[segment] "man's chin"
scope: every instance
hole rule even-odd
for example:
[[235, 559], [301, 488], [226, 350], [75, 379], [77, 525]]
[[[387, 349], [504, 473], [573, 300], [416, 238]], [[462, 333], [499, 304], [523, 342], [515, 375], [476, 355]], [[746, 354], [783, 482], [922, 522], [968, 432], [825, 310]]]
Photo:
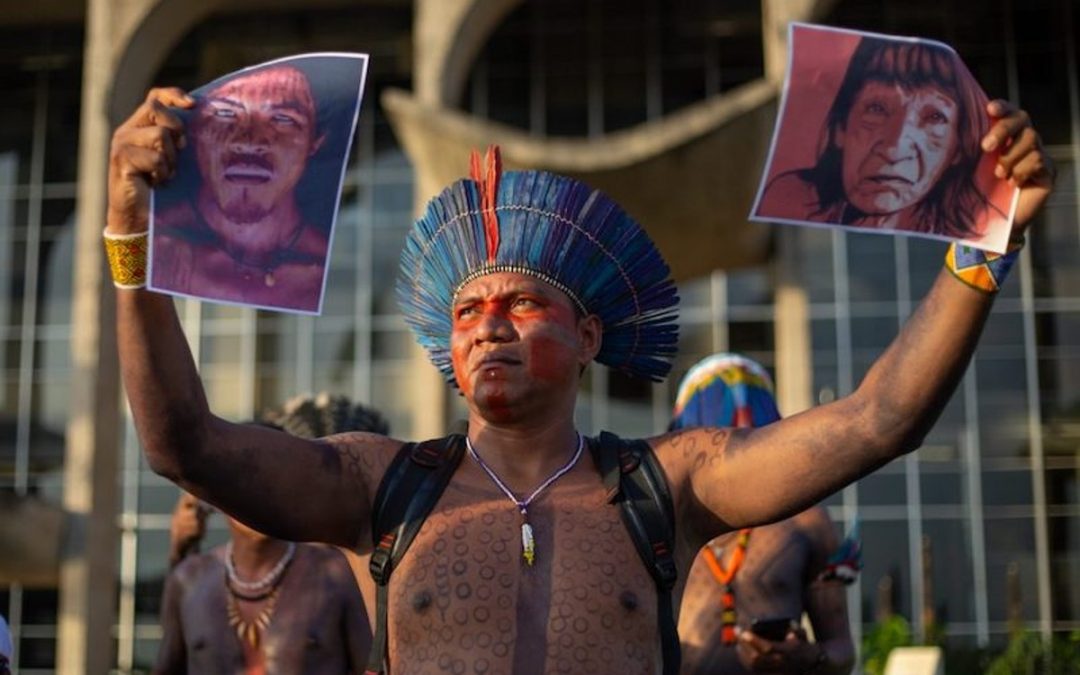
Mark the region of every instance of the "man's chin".
[[261, 206], [247, 202], [239, 204], [227, 204], [221, 209], [222, 213], [229, 221], [239, 224], [253, 224], [263, 220], [269, 215], [270, 210]]
[[490, 382], [476, 383], [473, 400], [477, 408], [485, 418], [491, 421], [506, 422], [516, 417], [516, 411], [520, 409], [520, 398], [507, 389], [505, 382], [496, 383]]
[[886, 217], [897, 214], [907, 208], [908, 204], [904, 201], [893, 198], [881, 199], [852, 200], [852, 205], [862, 213], [874, 217]]

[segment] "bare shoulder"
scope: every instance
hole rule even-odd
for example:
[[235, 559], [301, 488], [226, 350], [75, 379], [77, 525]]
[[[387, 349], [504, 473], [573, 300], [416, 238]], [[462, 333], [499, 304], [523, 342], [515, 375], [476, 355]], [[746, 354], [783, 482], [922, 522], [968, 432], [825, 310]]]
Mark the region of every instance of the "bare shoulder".
[[186, 556], [170, 573], [170, 576], [183, 587], [187, 588], [195, 585], [202, 579], [213, 573], [215, 579], [224, 567], [220, 554], [220, 546], [208, 552]]
[[355, 581], [350, 567], [343, 553], [336, 547], [331, 545], [318, 543], [304, 543], [298, 545], [298, 555], [302, 555], [310, 561], [310, 565], [313, 570], [317, 570], [318, 575], [337, 584], [347, 584], [355, 587]]
[[346, 432], [321, 439], [320, 442], [325, 443], [336, 452], [345, 471], [355, 479], [362, 479], [371, 486], [376, 487], [395, 456], [405, 443], [399, 440], [368, 432]]
[[798, 514], [791, 519], [796, 528], [811, 540], [815, 548], [822, 550], [827, 555], [831, 554], [840, 542], [834, 523], [823, 505], [816, 505]]
[[678, 430], [648, 439], [661, 464], [672, 479], [677, 476], [685, 478], [691, 473], [708, 466], [716, 467], [723, 462], [730, 450], [729, 443], [735, 430], [728, 428], [699, 427]]
[[777, 176], [766, 186], [759, 209], [760, 215], [767, 217], [784, 218], [804, 220], [809, 218], [819, 206], [818, 194], [813, 184], [801, 176], [799, 171], [788, 171]]

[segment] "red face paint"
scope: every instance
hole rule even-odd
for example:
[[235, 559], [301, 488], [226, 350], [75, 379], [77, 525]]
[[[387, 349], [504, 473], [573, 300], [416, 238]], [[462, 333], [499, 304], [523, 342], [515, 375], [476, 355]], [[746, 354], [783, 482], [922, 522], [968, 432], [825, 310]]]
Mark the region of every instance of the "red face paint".
[[529, 355], [528, 368], [529, 374], [538, 379], [547, 382], [558, 382], [576, 378], [578, 371], [578, 363], [568, 344], [557, 339], [544, 336], [540, 336], [531, 341], [529, 348]]
[[580, 352], [576, 338], [578, 321], [569, 299], [543, 283], [522, 275], [506, 273], [498, 273], [477, 279], [462, 290], [454, 308], [451, 339], [451, 362], [461, 392], [492, 421], [505, 421], [511, 419], [519, 407], [533, 405], [551, 395], [552, 387], [575, 386]]
[[451, 357], [456, 381], [460, 390], [467, 398], [471, 397], [472, 391], [472, 385], [467, 368], [467, 359], [468, 353], [463, 347], [455, 345], [451, 351]]

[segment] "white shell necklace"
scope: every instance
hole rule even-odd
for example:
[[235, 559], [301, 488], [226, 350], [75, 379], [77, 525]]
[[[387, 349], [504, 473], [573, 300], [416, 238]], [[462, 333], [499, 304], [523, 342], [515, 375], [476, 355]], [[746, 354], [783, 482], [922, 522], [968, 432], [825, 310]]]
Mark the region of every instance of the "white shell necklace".
[[470, 439], [466, 436], [466, 444], [469, 455], [497, 486], [518, 508], [522, 516], [521, 534], [522, 540], [522, 557], [529, 566], [533, 565], [535, 558], [535, 542], [531, 525], [528, 521], [528, 507], [536, 497], [575, 466], [583, 451], [584, 441], [580, 433], [577, 433], [577, 447], [575, 452], [568, 462], [545, 480], [524, 499], [518, 499], [491, 468], [484, 461], [477, 453]]
[[230, 539], [226, 546], [225, 561], [229, 584], [234, 589], [245, 595], [260, 595], [271, 590], [277, 583], [286, 567], [292, 559], [296, 550], [296, 543], [288, 542], [287, 548], [281, 558], [269, 572], [261, 578], [254, 581], [245, 581], [239, 578], [233, 558], [233, 543]]

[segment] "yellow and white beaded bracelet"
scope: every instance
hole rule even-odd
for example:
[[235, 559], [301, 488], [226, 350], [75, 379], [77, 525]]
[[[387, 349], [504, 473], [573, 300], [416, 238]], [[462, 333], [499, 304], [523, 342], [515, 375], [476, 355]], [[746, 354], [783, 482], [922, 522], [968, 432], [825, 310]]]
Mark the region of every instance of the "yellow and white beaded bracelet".
[[104, 243], [114, 284], [119, 289], [137, 289], [145, 287], [147, 282], [148, 240], [148, 232], [144, 232], [129, 234], [115, 234], [105, 231], [103, 235]]

